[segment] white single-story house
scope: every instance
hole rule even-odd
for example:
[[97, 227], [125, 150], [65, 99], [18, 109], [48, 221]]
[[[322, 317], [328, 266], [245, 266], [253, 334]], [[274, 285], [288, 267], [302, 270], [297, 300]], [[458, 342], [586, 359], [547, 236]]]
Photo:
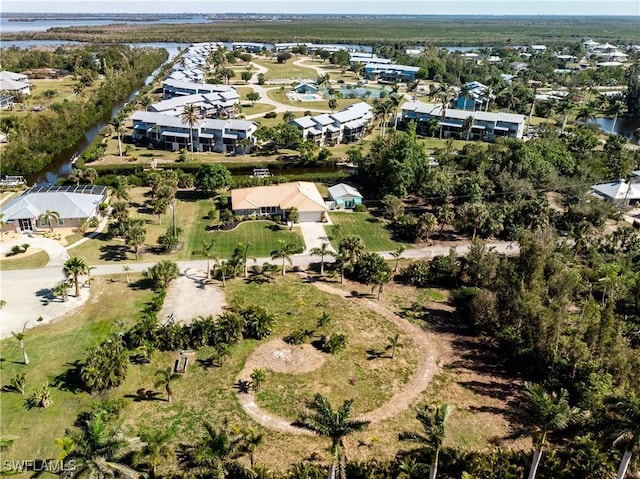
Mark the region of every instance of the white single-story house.
[[82, 185], [80, 186], [61, 186], [33, 187], [24, 191], [20, 196], [10, 201], [1, 208], [0, 212], [5, 215], [3, 219], [7, 224], [2, 231], [33, 231], [44, 230], [50, 227], [48, 221], [40, 220], [40, 216], [47, 211], [58, 213], [59, 217], [54, 227], [77, 227], [82, 220], [86, 220], [99, 215], [99, 205], [107, 200], [107, 190], [106, 186]]
[[357, 205], [362, 204], [362, 196], [356, 188], [344, 183], [342, 183], [329, 187], [328, 190], [330, 202], [329, 203], [331, 209], [352, 209]]
[[633, 183], [629, 184], [623, 180], [614, 182], [594, 185], [591, 187], [593, 195], [606, 200], [622, 205], [627, 206], [632, 203], [636, 203], [640, 202], [640, 185], [634, 184]]
[[325, 202], [314, 183], [300, 181], [273, 185], [235, 189], [231, 190], [231, 204], [234, 214], [246, 216], [258, 216], [279, 215], [286, 216], [286, 210], [293, 207], [297, 208], [299, 215], [299, 222], [318, 222], [323, 220], [323, 216], [328, 210]]

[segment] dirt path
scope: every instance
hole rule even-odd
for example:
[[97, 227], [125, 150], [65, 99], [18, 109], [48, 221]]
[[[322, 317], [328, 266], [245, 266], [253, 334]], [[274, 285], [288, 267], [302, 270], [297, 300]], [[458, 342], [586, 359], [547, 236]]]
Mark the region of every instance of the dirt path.
[[[419, 350], [421, 359], [413, 376], [404, 387], [382, 406], [358, 417], [360, 419], [369, 421], [373, 423], [382, 421], [394, 416], [410, 407], [411, 405], [428, 386], [437, 369], [434, 354], [431, 335], [397, 315], [385, 306], [365, 298], [352, 298], [356, 301], [390, 321], [404, 333], [412, 338]], [[310, 434], [309, 431], [295, 427], [289, 421], [260, 408], [255, 401], [255, 396], [251, 391], [238, 393], [239, 401], [246, 413], [254, 420], [263, 426], [270, 429], [291, 434]], [[263, 347], [268, 347], [271, 351], [273, 342], [269, 342], [254, 352], [247, 360], [243, 369], [236, 378], [238, 382], [247, 381], [253, 369], [269, 365], [255, 357]], [[348, 299], [352, 297], [350, 293], [320, 281], [315, 281], [311, 283], [321, 291]], [[283, 347], [293, 348], [282, 341]]]

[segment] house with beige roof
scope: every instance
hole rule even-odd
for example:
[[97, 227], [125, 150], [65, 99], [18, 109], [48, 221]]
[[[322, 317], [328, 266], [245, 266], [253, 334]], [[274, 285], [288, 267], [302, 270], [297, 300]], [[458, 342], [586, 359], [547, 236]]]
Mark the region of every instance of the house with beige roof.
[[234, 214], [245, 216], [260, 216], [279, 215], [286, 216], [286, 210], [293, 207], [297, 208], [299, 215], [299, 222], [317, 222], [322, 221], [324, 215], [328, 210], [324, 200], [314, 183], [300, 181], [273, 185], [235, 189], [231, 191], [231, 204]]

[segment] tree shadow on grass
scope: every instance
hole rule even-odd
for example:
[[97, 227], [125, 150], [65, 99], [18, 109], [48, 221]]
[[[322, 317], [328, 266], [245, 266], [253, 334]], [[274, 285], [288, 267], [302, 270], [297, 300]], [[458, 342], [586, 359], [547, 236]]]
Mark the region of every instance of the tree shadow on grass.
[[65, 363], [70, 368], [54, 377], [53, 384], [54, 386], [61, 390], [71, 392], [75, 394], [86, 390], [85, 386], [80, 375], [80, 371], [82, 364], [80, 360], [77, 360], [71, 363]]
[[149, 390], [144, 388], [139, 388], [135, 394], [128, 394], [123, 396], [126, 398], [131, 398], [134, 402], [153, 401], [164, 401], [164, 399], [160, 397], [161, 393], [153, 390]]
[[125, 261], [128, 259], [127, 254], [129, 250], [128, 246], [124, 245], [104, 245], [99, 248], [100, 252], [100, 259], [106, 261]]

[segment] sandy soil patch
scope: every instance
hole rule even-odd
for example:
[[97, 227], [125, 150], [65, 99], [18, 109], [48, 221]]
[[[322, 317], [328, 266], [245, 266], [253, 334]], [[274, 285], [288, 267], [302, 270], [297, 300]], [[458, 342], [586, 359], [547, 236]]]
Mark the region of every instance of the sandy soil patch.
[[248, 371], [249, 376], [252, 370], [262, 368], [268, 369], [278, 372], [292, 374], [301, 374], [313, 371], [321, 367], [325, 360], [323, 353], [319, 351], [309, 344], [301, 345], [291, 345], [280, 339], [275, 339], [262, 345], [254, 351], [245, 363], [244, 371]]
[[220, 314], [226, 304], [226, 300], [222, 290], [207, 279], [204, 271], [187, 268], [180, 276], [169, 284], [163, 307], [158, 316], [159, 322], [164, 322], [171, 314], [175, 323], [190, 324], [195, 317], [211, 315], [215, 317]]

